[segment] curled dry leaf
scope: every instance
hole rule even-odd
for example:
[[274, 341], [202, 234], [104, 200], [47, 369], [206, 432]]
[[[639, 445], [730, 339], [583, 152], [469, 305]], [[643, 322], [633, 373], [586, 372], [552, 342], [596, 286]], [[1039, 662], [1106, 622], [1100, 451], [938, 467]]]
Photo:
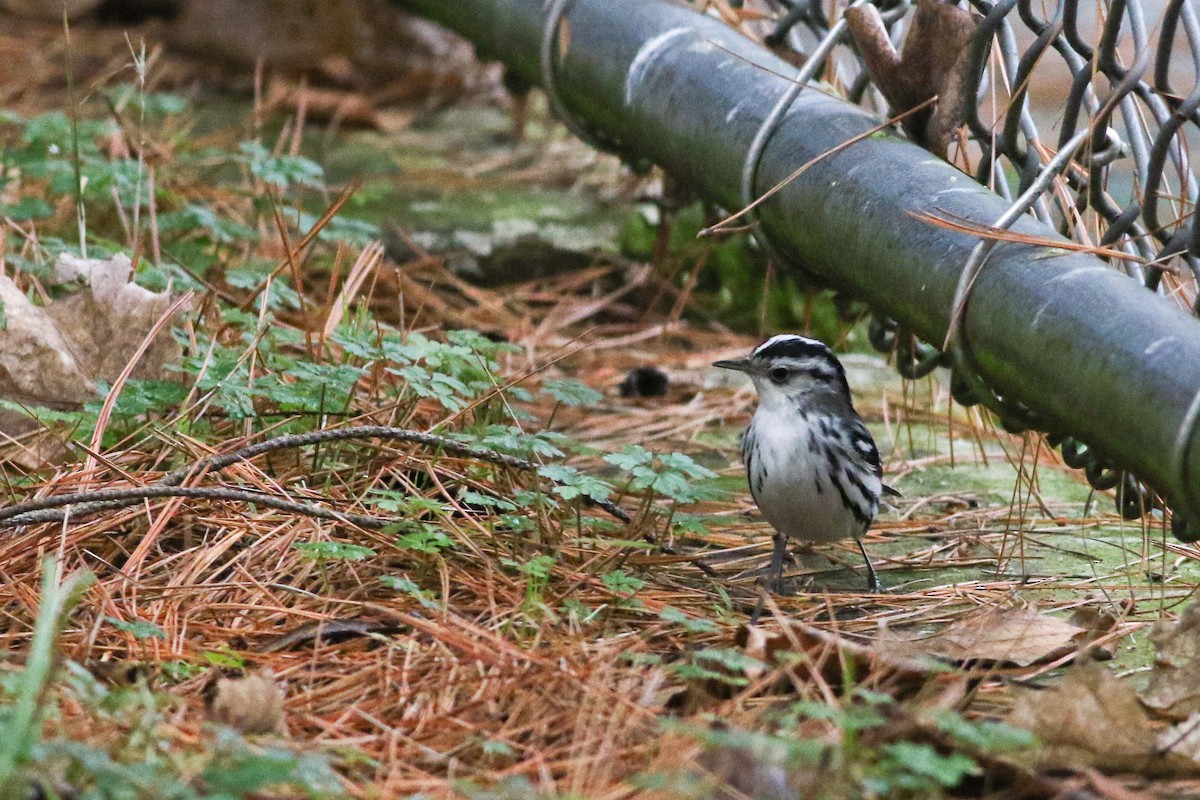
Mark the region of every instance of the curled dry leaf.
[[1112, 656], [1111, 645], [1101, 646], [1091, 644], [1095, 636], [1095, 629], [1037, 612], [1033, 607], [985, 609], [967, 616], [932, 634], [920, 635], [886, 629], [879, 641], [890, 652], [905, 656], [930, 656], [956, 662], [974, 661], [1023, 667], [1054, 660], [1079, 652], [1088, 652], [1093, 658], [1106, 659]]
[[[92, 380], [112, 381], [120, 374], [149, 331], [170, 306], [173, 300], [167, 292], [152, 292], [132, 282], [133, 267], [128, 256], [118, 254], [107, 260], [83, 259], [64, 254], [55, 263], [54, 277], [57, 285], [81, 284], [85, 289], [46, 306], [47, 315], [70, 342], [75, 357]], [[160, 336], [149, 348], [133, 372], [134, 378], [168, 378], [172, 374], [166, 367], [178, 363], [181, 347], [169, 336]]]
[[232, 727], [245, 734], [285, 733], [283, 702], [285, 693], [270, 670], [263, 670], [240, 678], [221, 677], [205, 691], [208, 717], [215, 722]]
[[877, 8], [868, 3], [847, 9], [845, 15], [849, 30], [873, 79], [890, 104], [893, 116], [908, 111], [935, 96], [939, 98], [933, 109], [926, 109], [905, 119], [902, 124], [909, 137], [944, 159], [949, 145], [963, 121], [964, 100], [974, 101], [965, 94], [969, 84], [970, 44], [981, 19], [978, 15], [939, 0], [921, 0], [900, 54], [895, 51]]
[[1200, 712], [1191, 714], [1188, 718], [1164, 731], [1158, 736], [1157, 745], [1157, 750], [1161, 753], [1169, 754], [1176, 759], [1181, 759], [1200, 764]]
[[1072, 669], [1060, 686], [1046, 691], [1027, 690], [1020, 694], [1008, 720], [1012, 724], [1032, 730], [1042, 745], [1026, 754], [1036, 767], [1059, 769], [1067, 767], [1094, 767], [1105, 772], [1130, 772], [1158, 776], [1200, 775], [1200, 764], [1194, 756], [1200, 749], [1200, 736], [1185, 725], [1157, 734], [1133, 688], [1099, 665], [1089, 664]]
[[1193, 603], [1184, 610], [1177, 621], [1162, 620], [1153, 625], [1149, 637], [1157, 650], [1148, 686], [1141, 696], [1143, 703], [1152, 710], [1174, 719], [1183, 719], [1200, 713], [1200, 603]]
[[704, 778], [718, 787], [716, 797], [727, 798], [750, 797], [766, 800], [793, 798], [799, 794], [793, 780], [797, 774], [786, 769], [786, 753], [776, 752], [761, 746], [757, 748], [737, 747], [722, 747], [710, 748], [698, 757], [696, 762]]
[[1086, 605], [1075, 608], [1068, 620], [1071, 624], [1084, 629], [1086, 639], [1093, 640], [1106, 635], [1116, 629], [1119, 620], [1113, 614], [1093, 606]]
[[[69, 409], [98, 398], [98, 381], [114, 382], [172, 301], [168, 292], [154, 293], [131, 282], [133, 267], [128, 257], [119, 254], [108, 260], [83, 259], [64, 254], [55, 262], [53, 286], [81, 285], [82, 289], [42, 306], [34, 305], [11, 279], [0, 274], [0, 302], [4, 311], [4, 324], [0, 330], [0, 396], [27, 404]], [[134, 378], [169, 378], [167, 367], [180, 361], [180, 348], [172, 337], [164, 335], [154, 340], [133, 371]], [[37, 427], [30, 419], [12, 412], [0, 411], [0, 431], [15, 437]]]

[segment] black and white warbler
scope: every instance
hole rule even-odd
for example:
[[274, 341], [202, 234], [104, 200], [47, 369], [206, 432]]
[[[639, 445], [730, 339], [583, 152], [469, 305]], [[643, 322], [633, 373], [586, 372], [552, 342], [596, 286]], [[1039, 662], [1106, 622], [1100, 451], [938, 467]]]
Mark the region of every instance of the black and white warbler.
[[806, 542], [830, 542], [853, 536], [866, 562], [870, 590], [879, 591], [879, 581], [861, 540], [877, 513], [883, 493], [899, 494], [882, 482], [882, 466], [874, 440], [854, 408], [844, 368], [829, 347], [819, 341], [796, 335], [778, 335], [761, 344], [745, 359], [717, 361], [714, 366], [746, 373], [754, 382], [760, 401], [742, 441], [742, 455], [753, 499], [776, 532], [770, 574], [773, 589], [780, 591], [788, 536]]

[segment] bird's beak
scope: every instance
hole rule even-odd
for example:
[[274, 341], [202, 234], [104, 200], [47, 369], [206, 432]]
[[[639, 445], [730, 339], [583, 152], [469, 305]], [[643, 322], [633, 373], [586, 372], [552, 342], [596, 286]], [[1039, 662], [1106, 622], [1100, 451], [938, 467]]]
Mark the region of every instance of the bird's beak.
[[735, 360], [723, 360], [712, 363], [714, 367], [748, 373], [752, 371], [752, 363], [747, 359], [739, 359]]

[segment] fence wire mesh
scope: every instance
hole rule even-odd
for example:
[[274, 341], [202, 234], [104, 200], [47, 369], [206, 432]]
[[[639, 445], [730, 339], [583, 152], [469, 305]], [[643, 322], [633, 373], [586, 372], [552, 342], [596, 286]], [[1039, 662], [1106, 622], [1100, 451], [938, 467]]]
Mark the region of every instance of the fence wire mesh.
[[[1097, 255], [1166, 300], [1197, 313], [1197, 278], [1200, 274], [1200, 223], [1195, 212], [1199, 188], [1190, 152], [1200, 140], [1200, 20], [1194, 0], [877, 0], [870, 9], [863, 0], [760, 0], [744, 3], [709, 0], [708, 6], [850, 100], [880, 114], [896, 117], [924, 102], [937, 104], [904, 121], [905, 132], [985, 185]], [[1028, 411], [991, 394], [947, 351], [917, 340], [888, 319], [874, 319], [870, 334], [876, 348], [893, 354], [903, 375], [917, 379], [939, 366], [953, 366], [951, 392], [966, 406], [985, 401], [1010, 430], [1044, 429]], [[1101, 454], [1068, 437], [1050, 437], [1070, 466], [1083, 469], [1096, 489], [1115, 489], [1121, 515], [1134, 519], [1163, 504], [1133, 476], [1112, 467]], [[1175, 520], [1176, 533], [1187, 539], [1183, 520]]]

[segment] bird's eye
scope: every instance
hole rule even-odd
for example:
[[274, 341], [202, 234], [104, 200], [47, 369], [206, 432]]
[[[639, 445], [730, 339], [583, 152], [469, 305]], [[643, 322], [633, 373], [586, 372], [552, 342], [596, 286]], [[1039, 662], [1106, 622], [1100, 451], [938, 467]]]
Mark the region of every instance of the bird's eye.
[[769, 378], [774, 382], [778, 384], [784, 383], [788, 379], [790, 372], [788, 368], [780, 366], [771, 369], [768, 374]]

